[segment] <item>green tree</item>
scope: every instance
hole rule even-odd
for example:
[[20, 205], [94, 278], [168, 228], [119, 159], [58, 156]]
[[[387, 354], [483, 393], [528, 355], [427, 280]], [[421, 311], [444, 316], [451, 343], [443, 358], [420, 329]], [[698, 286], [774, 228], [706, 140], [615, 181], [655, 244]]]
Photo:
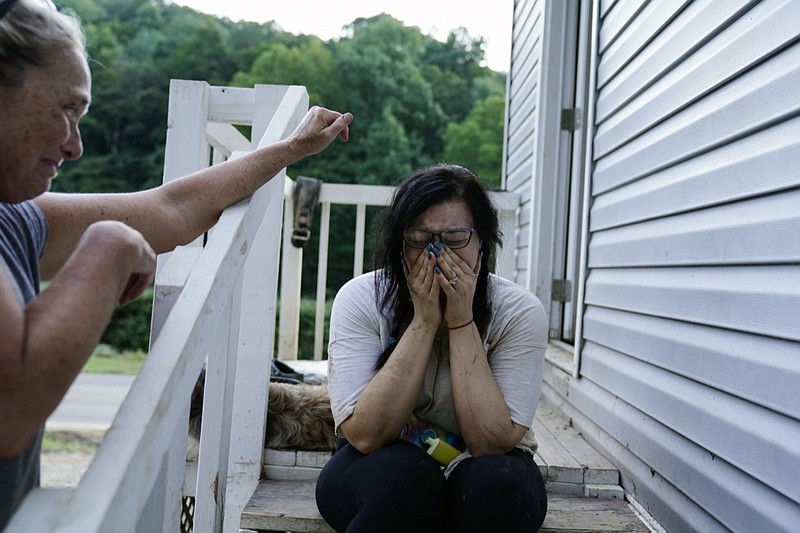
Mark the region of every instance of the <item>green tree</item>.
[[344, 97], [340, 77], [335, 69], [332, 52], [318, 37], [310, 36], [297, 46], [289, 47], [280, 42], [269, 45], [256, 57], [249, 72], [238, 72], [233, 79], [234, 86], [251, 87], [256, 84], [304, 85], [308, 89], [310, 105], [320, 105], [332, 108], [341, 108], [344, 102]]
[[[161, 182], [170, 78], [204, 79], [212, 84], [251, 86], [257, 83], [298, 84], [308, 87], [311, 103], [354, 112], [356, 120], [351, 127], [351, 141], [301, 161], [289, 168], [289, 176], [309, 175], [331, 183], [391, 184], [414, 168], [444, 159], [470, 166], [490, 181], [499, 179], [502, 138], [502, 105], [491, 107], [489, 98], [503, 99], [505, 76], [483, 67], [484, 39], [471, 36], [462, 28], [454, 29], [442, 43], [386, 14], [353, 20], [340, 39], [325, 42], [316, 37], [285, 32], [274, 22], [260, 24], [213, 17], [164, 0], [61, 0], [60, 4], [77, 12], [86, 32], [94, 82], [92, 112], [80, 123], [85, 145], [85, 157], [65, 165], [53, 188], [72, 191], [120, 191], [144, 189]], [[352, 275], [352, 248], [338, 243], [330, 249], [329, 289], [333, 292]], [[332, 233], [343, 243], [354, 227], [354, 209], [347, 206], [332, 211]], [[315, 265], [308, 262], [304, 279], [313, 283]], [[314, 255], [315, 240], [307, 245], [309, 257]]]
[[177, 43], [170, 47], [166, 65], [170, 78], [198, 80], [204, 80], [213, 85], [227, 84], [236, 71], [235, 63], [231, 58], [225, 42], [222, 28], [212, 17], [208, 17]]
[[263, 24], [245, 21], [232, 22], [223, 20], [228, 30], [228, 45], [229, 49], [235, 57], [238, 72], [247, 71], [261, 52], [265, 47], [281, 38], [283, 34], [274, 21]]
[[[359, 167], [359, 183], [370, 184], [385, 184], [388, 178], [391, 182], [411, 172], [412, 168], [411, 163], [413, 146], [409, 139], [404, 127], [388, 104], [382, 108], [381, 115], [370, 125], [370, 129], [365, 134], [365, 141], [361, 144], [365, 152], [362, 164]], [[380, 153], [381, 158], [369, 157], [369, 154]]]
[[[339, 40], [335, 45], [334, 52], [338, 71], [347, 73], [347, 109], [352, 110], [360, 124], [361, 131], [367, 132], [374, 131], [373, 123], [380, 120], [384, 108], [388, 107], [396, 119], [402, 124], [411, 148], [409, 163], [412, 167], [429, 164], [439, 157], [441, 149], [441, 136], [445, 126], [444, 115], [433, 97], [433, 89], [421, 72], [419, 60], [424, 50], [425, 37], [417, 27], [410, 28], [388, 15], [381, 15], [368, 19], [358, 19], [347, 30], [352, 37]], [[368, 157], [381, 158], [381, 151], [368, 153]], [[388, 183], [390, 178], [388, 174], [382, 183]], [[367, 140], [362, 136], [356, 143]]]
[[460, 123], [449, 124], [444, 136], [445, 144], [443, 157], [445, 161], [460, 164], [469, 168], [479, 175], [488, 186], [500, 186], [502, 163], [503, 124], [505, 104], [502, 96], [495, 95], [478, 102], [465, 119]]
[[476, 100], [484, 98], [486, 94], [476, 97], [474, 87], [478, 82], [490, 76], [491, 71], [480, 65], [484, 57], [484, 40], [480, 37], [472, 38], [465, 28], [459, 28], [450, 32], [446, 41], [442, 42], [432, 39], [427, 40], [424, 53], [420, 58], [423, 75], [434, 89], [434, 98], [445, 114], [448, 123], [461, 121], [472, 108]]

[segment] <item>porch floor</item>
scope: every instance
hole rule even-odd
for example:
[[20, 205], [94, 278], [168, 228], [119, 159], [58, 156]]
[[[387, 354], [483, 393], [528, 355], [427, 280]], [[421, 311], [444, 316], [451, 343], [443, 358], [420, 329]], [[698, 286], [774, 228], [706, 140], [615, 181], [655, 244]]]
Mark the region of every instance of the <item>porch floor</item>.
[[[549, 405], [542, 403], [537, 410], [534, 429], [540, 447], [535, 458], [546, 481], [549, 496], [548, 512], [541, 532], [615, 532], [646, 533], [651, 530], [638, 518], [624, 498], [624, 493], [619, 484], [619, 471], [587, 443], [562, 414]], [[333, 532], [318, 513], [314, 497], [316, 477], [331, 454], [327, 453], [284, 450], [266, 450], [264, 457], [264, 477], [242, 514], [241, 528], [262, 532]]]

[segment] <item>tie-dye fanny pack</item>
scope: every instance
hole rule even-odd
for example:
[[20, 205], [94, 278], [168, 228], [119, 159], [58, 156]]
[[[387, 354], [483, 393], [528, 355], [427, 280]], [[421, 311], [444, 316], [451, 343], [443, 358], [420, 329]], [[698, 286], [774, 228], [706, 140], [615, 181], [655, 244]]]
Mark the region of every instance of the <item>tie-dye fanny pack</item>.
[[399, 437], [401, 439], [412, 443], [423, 449], [427, 450], [429, 446], [426, 442], [428, 438], [437, 438], [462, 452], [466, 450], [466, 446], [461, 436], [457, 434], [449, 432], [436, 426], [412, 413], [411, 417], [402, 430]]

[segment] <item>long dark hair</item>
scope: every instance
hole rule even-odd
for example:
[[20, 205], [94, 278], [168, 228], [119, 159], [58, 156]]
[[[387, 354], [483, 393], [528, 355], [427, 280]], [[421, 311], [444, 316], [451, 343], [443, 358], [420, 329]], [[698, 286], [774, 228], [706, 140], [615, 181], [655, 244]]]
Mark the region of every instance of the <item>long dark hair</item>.
[[[378, 224], [374, 260], [375, 269], [381, 271], [380, 282], [376, 284], [376, 300], [385, 316], [392, 316], [391, 337], [397, 340], [413, 318], [413, 307], [402, 264], [403, 231], [411, 225], [411, 221], [433, 206], [460, 200], [467, 205], [473, 217], [475, 232], [481, 240], [481, 263], [473, 303], [473, 318], [480, 334], [484, 336], [490, 319], [491, 297], [488, 281], [490, 259], [498, 246], [502, 245], [502, 234], [499, 228], [498, 212], [482, 183], [471, 171], [461, 166], [440, 164], [419, 169], [403, 180], [395, 191], [391, 204], [384, 211]], [[382, 368], [397, 343], [391, 342], [376, 364], [376, 368]]]

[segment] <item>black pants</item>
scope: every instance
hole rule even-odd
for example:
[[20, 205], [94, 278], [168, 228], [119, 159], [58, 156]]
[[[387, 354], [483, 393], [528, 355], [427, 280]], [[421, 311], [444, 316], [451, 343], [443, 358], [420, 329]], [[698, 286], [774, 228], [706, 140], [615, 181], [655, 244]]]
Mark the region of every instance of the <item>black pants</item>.
[[462, 461], [446, 480], [438, 463], [419, 447], [404, 441], [398, 441], [365, 456], [345, 441], [340, 441], [340, 447], [323, 469], [316, 486], [316, 499], [321, 515], [339, 533], [439, 532], [446, 531], [455, 533], [488, 532], [520, 533], [537, 531], [543, 522], [547, 508], [547, 498], [543, 479], [532, 457], [522, 450], [515, 449], [505, 455], [473, 458]]

